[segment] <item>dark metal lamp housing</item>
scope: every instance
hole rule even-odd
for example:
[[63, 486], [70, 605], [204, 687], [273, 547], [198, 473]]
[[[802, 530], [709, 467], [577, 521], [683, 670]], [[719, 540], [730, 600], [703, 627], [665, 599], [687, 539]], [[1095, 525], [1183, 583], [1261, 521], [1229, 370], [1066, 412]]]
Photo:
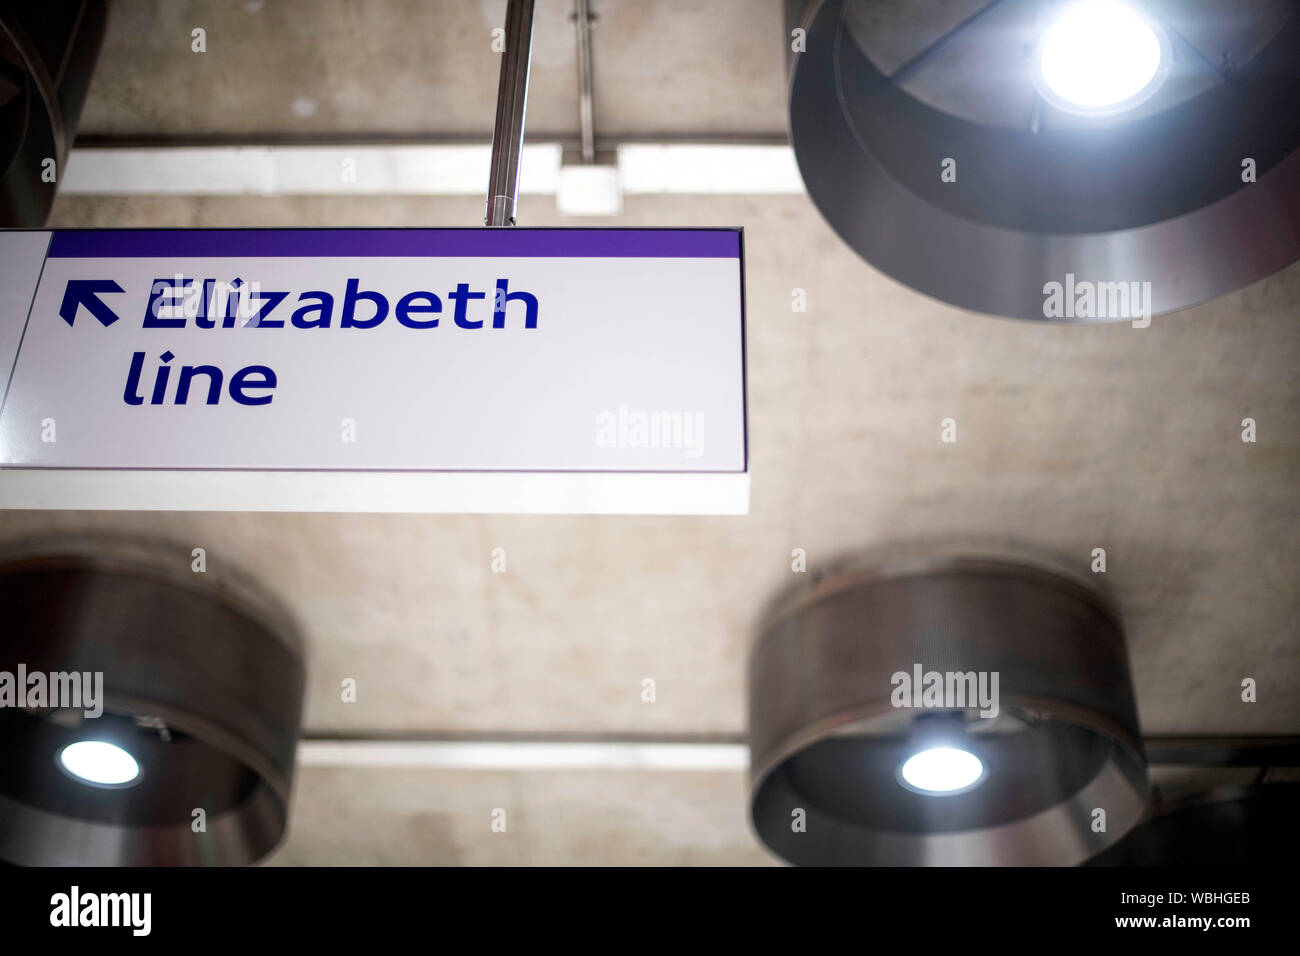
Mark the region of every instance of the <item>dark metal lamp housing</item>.
[[1090, 866], [1283, 867], [1291, 865], [1300, 849], [1300, 827], [1294, 811], [1300, 803], [1300, 782], [1282, 782], [1243, 787], [1227, 787], [1154, 806], [1151, 818], [1134, 828], [1122, 841], [1088, 862]]
[[67, 157], [72, 145], [104, 36], [107, 17], [107, 0], [46, 0], [40, 3], [0, 2], [0, 227], [40, 227], [45, 224], [54, 200], [57, 184], [63, 181]]
[[[786, 0], [790, 137], [810, 197], [843, 240], [874, 266], [918, 291], [964, 308], [1011, 317], [1066, 322], [1138, 320], [1206, 301], [1270, 275], [1300, 256], [1300, 5], [1272, 0], [1197, 5], [1173, 0], [968, 0], [926, 4], [910, 0]], [[1133, 89], [1108, 89], [1127, 66], [1136, 71]], [[1090, 17], [1102, 28], [1088, 36]]]
[[748, 678], [752, 824], [764, 845], [790, 863], [809, 865], [1074, 865], [1112, 845], [1143, 816], [1149, 796], [1124, 636], [1113, 608], [1086, 583], [1044, 564], [989, 558], [944, 557], [845, 567], [783, 598], [765, 620], [751, 654]]
[[[75, 548], [9, 553], [0, 564], [0, 692], [9, 694], [0, 710], [0, 860], [25, 865], [242, 865], [260, 860], [279, 843], [285, 832], [305, 681], [303, 658], [293, 629], [265, 602], [235, 582], [209, 583], [208, 574], [192, 572], [185, 549], [147, 556], [132, 549]], [[21, 698], [12, 699], [21, 675]]]

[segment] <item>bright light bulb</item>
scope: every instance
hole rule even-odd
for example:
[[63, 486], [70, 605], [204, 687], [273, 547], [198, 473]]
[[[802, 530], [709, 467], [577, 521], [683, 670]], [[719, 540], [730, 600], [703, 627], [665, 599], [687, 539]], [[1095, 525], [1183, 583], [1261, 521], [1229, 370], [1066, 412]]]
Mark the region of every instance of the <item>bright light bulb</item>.
[[935, 794], [950, 793], [967, 789], [978, 783], [984, 777], [984, 766], [978, 757], [968, 751], [951, 747], [935, 747], [914, 754], [903, 763], [899, 772], [903, 781], [913, 789]]
[[1038, 63], [1042, 82], [1064, 108], [1082, 112], [1110, 112], [1136, 105], [1157, 88], [1167, 58], [1166, 47], [1150, 22], [1125, 4], [1108, 0], [1084, 0], [1068, 6], [1047, 30], [1041, 42]]
[[60, 763], [68, 773], [80, 780], [92, 784], [112, 787], [128, 785], [139, 777], [139, 765], [132, 755], [117, 745], [102, 741], [78, 741], [65, 747], [59, 754]]

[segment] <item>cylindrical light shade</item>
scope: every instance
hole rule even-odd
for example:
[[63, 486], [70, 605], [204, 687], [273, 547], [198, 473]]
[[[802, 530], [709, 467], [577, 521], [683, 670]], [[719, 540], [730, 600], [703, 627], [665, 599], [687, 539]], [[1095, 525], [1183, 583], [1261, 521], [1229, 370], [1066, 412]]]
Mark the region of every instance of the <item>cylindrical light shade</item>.
[[748, 677], [752, 823], [767, 848], [791, 863], [854, 865], [1071, 865], [1084, 861], [1117, 840], [1142, 816], [1147, 803], [1146, 772], [1123, 634], [1116, 612], [1088, 583], [1044, 564], [980, 557], [946, 556], [888, 564], [848, 566], [786, 596], [767, 617], [751, 653]]
[[1295, 812], [1300, 803], [1300, 782], [1282, 782], [1242, 787], [1227, 787], [1191, 796], [1154, 808], [1152, 817], [1135, 827], [1123, 840], [1088, 862], [1091, 866], [1290, 867], [1300, 849], [1300, 826]]
[[0, 227], [43, 228], [53, 203], [57, 185], [63, 182], [65, 161], [71, 148], [105, 33], [108, 5], [105, 0], [81, 0], [77, 2], [37, 4], [0, 3]]
[[76, 548], [9, 555], [0, 564], [0, 603], [6, 624], [0, 635], [0, 676], [12, 694], [21, 675], [23, 697], [0, 709], [0, 860], [25, 865], [243, 865], [261, 859], [279, 843], [285, 831], [305, 682], [303, 659], [294, 631], [277, 610], [244, 586], [192, 571], [189, 550]]
[[[1269, 275], [1300, 257], [1300, 5], [1247, 0], [1234, 4], [1071, 4], [1040, 0], [1012, 3], [983, 2], [915, 3], [896, 0], [788, 0], [784, 41], [788, 60], [790, 137], [809, 196], [843, 240], [876, 268], [927, 295], [971, 310], [1018, 318], [1067, 322], [1138, 321], [1212, 299]], [[1145, 88], [1111, 110], [1081, 114], [1052, 89], [1063, 89], [1053, 31], [1075, 38], [1080, 31], [1055, 19], [1082, 10], [1132, 11], [1131, 20], [1146, 24], [1161, 62], [1135, 65], [1155, 70]], [[1066, 52], [1107, 54], [1126, 49], [1118, 35], [1103, 50]], [[1084, 87], [1071, 95], [1087, 97], [1089, 76], [1066, 76]]]

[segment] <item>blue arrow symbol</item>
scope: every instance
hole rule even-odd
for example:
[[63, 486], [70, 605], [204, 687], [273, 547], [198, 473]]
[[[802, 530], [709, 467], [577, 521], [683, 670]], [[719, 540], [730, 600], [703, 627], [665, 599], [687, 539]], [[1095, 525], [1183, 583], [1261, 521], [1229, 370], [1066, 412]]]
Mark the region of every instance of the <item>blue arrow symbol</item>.
[[120, 318], [103, 302], [97, 297], [99, 293], [120, 293], [124, 291], [114, 280], [69, 280], [65, 292], [59, 312], [60, 316], [72, 327], [79, 306], [84, 306], [105, 328]]

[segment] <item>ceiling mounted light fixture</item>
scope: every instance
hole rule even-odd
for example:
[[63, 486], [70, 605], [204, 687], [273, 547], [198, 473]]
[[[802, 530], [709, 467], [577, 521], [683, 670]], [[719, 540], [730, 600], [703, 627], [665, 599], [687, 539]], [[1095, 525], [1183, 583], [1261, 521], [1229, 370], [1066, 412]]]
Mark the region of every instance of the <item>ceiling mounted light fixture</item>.
[[0, 604], [5, 610], [5, 627], [0, 633], [0, 839], [0, 860], [23, 865], [243, 865], [264, 858], [285, 834], [305, 681], [303, 660], [296, 633], [282, 613], [240, 579], [218, 572], [192, 573], [189, 548], [60, 541], [8, 550], [0, 557]]
[[1283, 868], [1291, 865], [1300, 851], [1300, 825], [1294, 812], [1300, 798], [1300, 782], [1284, 781], [1254, 785], [1225, 787], [1154, 805], [1150, 816], [1113, 846], [1087, 863], [1091, 866], [1165, 867], [1238, 867]]
[[108, 5], [106, 0], [80, 0], [73, 2], [38, 4], [0, 3], [0, 227], [43, 227], [52, 207], [57, 185], [63, 181], [68, 153], [71, 148], [105, 32]]
[[1300, 4], [1247, 0], [1232, 5], [1151, 3], [1140, 0], [972, 0], [919, 4], [911, 0], [785, 0], [790, 138], [808, 195], [846, 244], [879, 270], [922, 293], [968, 310], [1052, 322], [1138, 321], [1210, 300], [1263, 278], [1300, 259], [1300, 17]]
[[1043, 561], [959, 555], [848, 564], [782, 597], [766, 616], [750, 656], [748, 681], [752, 823], [763, 844], [786, 861], [807, 865], [1067, 865], [1080, 863], [1114, 843], [1141, 818], [1147, 803], [1146, 772], [1123, 634], [1115, 610], [1088, 583]]

